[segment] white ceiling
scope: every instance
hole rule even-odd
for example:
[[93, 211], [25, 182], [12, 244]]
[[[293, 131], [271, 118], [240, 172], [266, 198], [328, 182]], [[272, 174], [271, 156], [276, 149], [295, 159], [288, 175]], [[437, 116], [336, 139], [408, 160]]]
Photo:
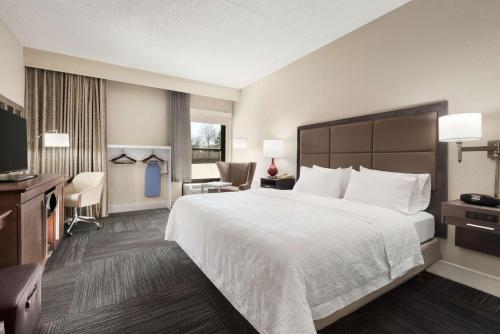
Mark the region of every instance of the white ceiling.
[[0, 0], [0, 18], [8, 25], [24, 46], [144, 70], [235, 88], [242, 88], [280, 68], [410, 1], [408, 0], [82, 0]]

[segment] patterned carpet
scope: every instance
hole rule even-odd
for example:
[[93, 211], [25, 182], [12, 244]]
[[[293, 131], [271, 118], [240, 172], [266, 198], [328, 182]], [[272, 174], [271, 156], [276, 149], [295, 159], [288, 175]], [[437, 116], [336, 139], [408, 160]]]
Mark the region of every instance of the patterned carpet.
[[[79, 225], [74, 236], [63, 240], [59, 248], [48, 261], [42, 283], [42, 316], [38, 329], [38, 333], [256, 333], [252, 327], [217, 290], [175, 242], [168, 242], [163, 240], [168, 210], [152, 210], [116, 215], [102, 220], [103, 229], [97, 232], [94, 227]], [[320, 333], [500, 333], [500, 299], [430, 274], [425, 274], [418, 279], [414, 279], [322, 331]]]

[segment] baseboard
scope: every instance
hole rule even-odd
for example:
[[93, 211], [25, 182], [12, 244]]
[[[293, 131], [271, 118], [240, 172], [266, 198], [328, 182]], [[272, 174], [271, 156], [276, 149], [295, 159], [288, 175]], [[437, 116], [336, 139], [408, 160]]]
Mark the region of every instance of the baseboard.
[[465, 267], [447, 261], [441, 260], [426, 270], [434, 274], [482, 291], [495, 296], [500, 297], [500, 278]]
[[169, 208], [170, 202], [165, 200], [164, 201], [146, 202], [133, 203], [115, 204], [110, 204], [108, 210], [109, 213], [127, 212], [132, 211], [146, 210], [162, 208]]

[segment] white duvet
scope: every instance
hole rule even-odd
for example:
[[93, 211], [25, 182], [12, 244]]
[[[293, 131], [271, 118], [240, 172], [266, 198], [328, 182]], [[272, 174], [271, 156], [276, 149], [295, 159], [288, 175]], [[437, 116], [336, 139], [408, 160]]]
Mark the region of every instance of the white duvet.
[[186, 196], [177, 200], [170, 214], [166, 230], [166, 240], [175, 240], [240, 313], [261, 333], [315, 333], [313, 319], [321, 319], [390, 282], [413, 267], [423, 263], [418, 237], [413, 225], [405, 222], [402, 214], [391, 210], [353, 202], [288, 191], [281, 191], [269, 189], [256, 189], [237, 193], [206, 194]]

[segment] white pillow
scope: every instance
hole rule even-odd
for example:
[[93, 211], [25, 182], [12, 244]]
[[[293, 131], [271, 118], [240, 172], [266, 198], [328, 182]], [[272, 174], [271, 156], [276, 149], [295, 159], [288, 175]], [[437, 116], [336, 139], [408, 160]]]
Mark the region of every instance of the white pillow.
[[335, 170], [331, 170], [328, 172], [319, 171], [308, 167], [302, 166], [300, 169], [300, 176], [293, 189], [295, 191], [336, 198], [340, 198], [341, 178], [341, 174], [340, 169]]
[[415, 176], [417, 179], [416, 186], [414, 190], [412, 201], [412, 205], [414, 206], [416, 211], [421, 211], [425, 210], [429, 206], [431, 195], [431, 179], [430, 174], [421, 174], [403, 173], [399, 173], [384, 171], [369, 169], [361, 166], [359, 171], [366, 173], [386, 173], [398, 175], [408, 175]]
[[389, 173], [364, 173], [355, 172], [351, 173], [349, 184], [344, 199], [378, 206], [392, 209], [405, 214], [413, 214], [417, 212], [410, 204], [414, 187], [416, 182], [416, 176], [407, 175], [400, 176]]
[[[352, 166], [351, 166], [347, 168], [341, 168], [341, 186], [340, 197], [344, 197], [349, 181], [352, 169]], [[317, 169], [319, 170], [330, 171], [333, 169], [321, 167], [319, 166], [313, 165], [313, 170]]]

